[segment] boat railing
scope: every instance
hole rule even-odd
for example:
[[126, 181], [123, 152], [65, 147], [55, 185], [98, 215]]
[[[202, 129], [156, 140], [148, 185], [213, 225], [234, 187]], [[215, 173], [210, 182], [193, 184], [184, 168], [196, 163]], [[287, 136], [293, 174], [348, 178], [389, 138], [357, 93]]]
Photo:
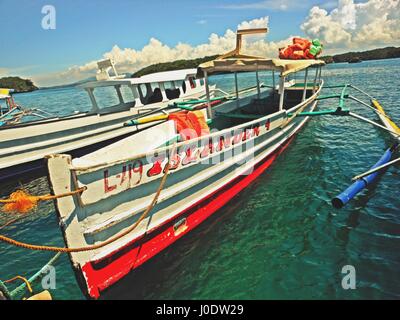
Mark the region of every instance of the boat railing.
[[[201, 143], [202, 140], [206, 141], [208, 139], [214, 139], [220, 136], [227, 135], [233, 132], [237, 131], [244, 130], [258, 124], [258, 123], [268, 121], [268, 119], [279, 117], [279, 115], [282, 115], [282, 119], [284, 118], [286, 113], [284, 109], [271, 114], [266, 115], [245, 123], [238, 124], [238, 125], [221, 130], [213, 130], [209, 135], [203, 136], [195, 137], [191, 139], [178, 142], [175, 147], [178, 148], [184, 147]], [[143, 158], [149, 159], [154, 157], [154, 154], [162, 155], [162, 154], [166, 155], [170, 154], [170, 153], [173, 148], [172, 144], [168, 146], [165, 146], [149, 151], [145, 153], [137, 154], [127, 158], [117, 160], [111, 163], [106, 162], [94, 164], [86, 166], [71, 166], [70, 170], [82, 173], [86, 173], [99, 170], [105, 167], [112, 165], [117, 165], [125, 162], [132, 161]]]

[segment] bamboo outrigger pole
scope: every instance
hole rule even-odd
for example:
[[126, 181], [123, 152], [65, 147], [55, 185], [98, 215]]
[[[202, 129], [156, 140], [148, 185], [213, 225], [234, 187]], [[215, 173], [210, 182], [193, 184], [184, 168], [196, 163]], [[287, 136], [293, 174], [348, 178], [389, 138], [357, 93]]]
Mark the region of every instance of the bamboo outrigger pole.
[[363, 173], [353, 177], [352, 180], [353, 181], [358, 180], [364, 178], [364, 177], [379, 171], [385, 169], [394, 164], [398, 162], [400, 162], [400, 158], [398, 158], [388, 162], [385, 164], [378, 166]]

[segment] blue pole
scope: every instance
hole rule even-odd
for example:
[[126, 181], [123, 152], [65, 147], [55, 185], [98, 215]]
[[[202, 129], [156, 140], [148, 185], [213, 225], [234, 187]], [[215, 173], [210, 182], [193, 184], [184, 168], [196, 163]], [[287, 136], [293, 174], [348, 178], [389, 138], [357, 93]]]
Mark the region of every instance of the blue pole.
[[[336, 208], [341, 208], [345, 205], [352, 199], [361, 191], [375, 180], [380, 172], [376, 172], [356, 181], [340, 194], [331, 200], [331, 204]], [[389, 162], [396, 147], [391, 147], [386, 151], [380, 159], [371, 169], [373, 169], [386, 163]]]

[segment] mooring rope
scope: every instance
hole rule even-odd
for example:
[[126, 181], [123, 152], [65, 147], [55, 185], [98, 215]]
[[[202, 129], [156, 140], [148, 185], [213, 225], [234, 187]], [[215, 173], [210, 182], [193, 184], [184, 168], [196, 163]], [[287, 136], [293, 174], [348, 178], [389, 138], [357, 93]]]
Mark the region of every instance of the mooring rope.
[[[30, 244], [18, 241], [14, 239], [1, 235], [0, 236], [0, 241], [19, 247], [32, 250], [43, 251], [47, 251], [67, 253], [82, 252], [92, 251], [103, 247], [116, 241], [120, 239], [126, 235], [132, 232], [149, 213], [153, 209], [156, 204], [160, 194], [166, 182], [169, 171], [171, 164], [171, 155], [166, 166], [165, 171], [155, 195], [150, 204], [144, 212], [134, 224], [122, 233], [118, 234], [103, 242], [102, 243], [85, 247], [73, 248], [51, 246]], [[175, 151], [176, 145], [175, 143], [172, 151]], [[173, 154], [174, 152], [170, 153]]]
[[87, 189], [87, 187], [83, 187], [76, 190], [69, 192], [61, 194], [55, 195], [49, 195], [51, 194], [45, 195], [35, 196], [28, 193], [22, 190], [18, 190], [14, 192], [10, 195], [8, 199], [0, 199], [0, 204], [4, 204], [2, 210], [6, 212], [15, 212], [26, 213], [30, 211], [35, 208], [40, 201], [47, 201], [65, 197], [70, 196], [81, 193]]

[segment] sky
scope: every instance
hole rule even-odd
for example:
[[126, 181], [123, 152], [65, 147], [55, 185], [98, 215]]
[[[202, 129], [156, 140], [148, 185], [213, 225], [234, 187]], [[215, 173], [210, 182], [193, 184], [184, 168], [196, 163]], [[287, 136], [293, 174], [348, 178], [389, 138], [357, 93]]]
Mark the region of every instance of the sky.
[[[38, 86], [51, 86], [74, 82], [93, 76], [96, 71], [96, 60], [111, 58], [115, 61], [117, 70], [121, 72], [133, 72], [153, 63], [195, 58], [226, 52], [234, 48], [236, 28], [269, 27], [269, 33], [265, 36], [254, 36], [244, 42], [244, 48], [247, 53], [265, 56], [276, 57], [279, 48], [289, 44], [293, 36], [319, 38], [324, 45], [324, 54], [363, 50], [380, 47], [400, 45], [400, 0], [237, 0], [107, 0], [0, 0], [0, 77], [13, 75], [32, 79]], [[49, 17], [49, 11], [42, 11], [45, 5], [52, 5], [56, 14]], [[52, 29], [43, 28], [43, 22]]]

